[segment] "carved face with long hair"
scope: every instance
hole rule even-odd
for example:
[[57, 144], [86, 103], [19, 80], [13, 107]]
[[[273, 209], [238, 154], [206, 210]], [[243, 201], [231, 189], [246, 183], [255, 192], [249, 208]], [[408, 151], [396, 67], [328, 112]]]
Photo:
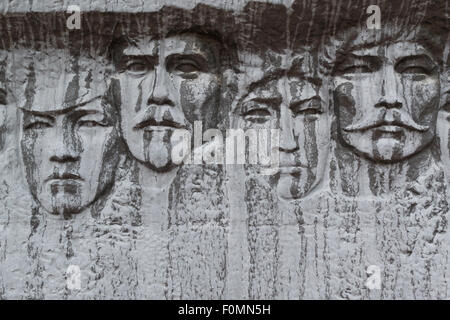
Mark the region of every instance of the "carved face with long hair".
[[103, 96], [105, 89], [103, 72], [95, 73], [96, 62], [77, 58], [67, 61], [65, 52], [60, 51], [49, 55], [34, 54], [32, 63], [27, 66], [30, 71], [25, 82], [25, 93], [19, 105], [22, 111], [21, 142], [22, 155], [28, 183], [32, 194], [39, 204], [51, 213], [66, 216], [80, 212], [104, 194], [112, 185], [119, 158], [119, 115]]
[[419, 31], [395, 34], [395, 28], [388, 25], [384, 27], [393, 34], [384, 34], [365, 29], [359, 30], [357, 35], [353, 35], [352, 30], [348, 32], [349, 37], [354, 36], [336, 56], [333, 71], [334, 102], [338, 121], [338, 132], [343, 144], [372, 160], [384, 162], [395, 162], [400, 161], [421, 151], [431, 143], [435, 136], [437, 115], [440, 96], [440, 69], [436, 49], [425, 44]]
[[[278, 148], [279, 166], [274, 174], [278, 177], [277, 186], [279, 196], [286, 199], [294, 199], [303, 197], [310, 193], [322, 180], [329, 149], [329, 116], [327, 90], [317, 72], [316, 64], [311, 54], [307, 52], [300, 54], [267, 52], [262, 56], [242, 57], [250, 63], [245, 68], [242, 76], [248, 83], [249, 90], [238, 100], [236, 111], [240, 120], [239, 127], [243, 129], [279, 129], [279, 144]], [[251, 77], [255, 77], [254, 81], [249, 81]]]

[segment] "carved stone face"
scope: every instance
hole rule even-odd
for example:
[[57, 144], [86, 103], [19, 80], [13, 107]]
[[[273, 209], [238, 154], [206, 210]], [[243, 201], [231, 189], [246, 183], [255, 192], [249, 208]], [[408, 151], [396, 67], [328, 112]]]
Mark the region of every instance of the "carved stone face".
[[371, 159], [384, 162], [394, 162], [402, 160], [424, 149], [434, 139], [436, 128], [436, 120], [440, 94], [439, 69], [432, 56], [424, 47], [417, 43], [409, 41], [400, 41], [389, 43], [351, 51], [344, 58], [337, 62], [334, 72], [334, 100], [337, 111], [339, 133], [344, 144]]
[[312, 73], [308, 64], [312, 62], [305, 59], [303, 63], [291, 58], [290, 66], [285, 69], [271, 68], [262, 79], [252, 84], [252, 90], [240, 101], [239, 112], [244, 129], [280, 129], [279, 152], [279, 168], [278, 193], [283, 198], [290, 199], [303, 197], [321, 181], [328, 153], [329, 143], [329, 135], [328, 112], [326, 93], [320, 79]]
[[158, 40], [148, 40], [142, 39], [136, 42], [136, 46], [127, 46], [121, 53], [117, 67], [121, 91], [121, 125], [124, 138], [129, 149], [134, 157], [151, 169], [160, 172], [167, 171], [175, 166], [171, 158], [173, 145], [171, 138], [175, 129], [180, 128], [192, 131], [194, 121], [202, 121], [203, 129], [216, 128], [218, 122], [217, 115], [217, 109], [220, 101], [219, 48], [215, 40], [194, 34], [181, 34]]
[[112, 111], [110, 105], [101, 103], [101, 98], [97, 99], [81, 106], [72, 107], [64, 110], [40, 112], [28, 110], [23, 110], [23, 120], [21, 145], [28, 183], [32, 194], [45, 209], [54, 214], [72, 214], [77, 213], [97, 199], [112, 184], [118, 160], [118, 118]]

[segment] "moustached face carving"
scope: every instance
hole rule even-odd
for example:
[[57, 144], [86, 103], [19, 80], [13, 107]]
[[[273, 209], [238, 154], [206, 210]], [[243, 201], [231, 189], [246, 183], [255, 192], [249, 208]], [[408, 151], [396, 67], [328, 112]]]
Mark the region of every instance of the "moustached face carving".
[[400, 161], [420, 151], [430, 144], [436, 133], [436, 122], [440, 93], [439, 69], [431, 54], [420, 44], [410, 41], [399, 41], [392, 43], [388, 43], [366, 47], [348, 52], [336, 65], [334, 71], [334, 100], [337, 112], [339, 134], [344, 144], [373, 161], [392, 162]]
[[168, 171], [177, 166], [172, 159], [172, 151], [174, 144], [171, 138], [176, 129], [186, 129], [192, 133], [194, 121], [202, 121], [203, 129], [217, 128], [218, 120], [221, 83], [219, 49], [218, 43], [212, 38], [190, 33], [171, 36], [160, 39], [138, 40], [135, 45], [128, 45], [120, 50], [116, 63], [117, 75], [120, 84], [121, 96], [121, 124], [123, 135], [129, 150], [134, 157], [149, 168], [158, 172]]

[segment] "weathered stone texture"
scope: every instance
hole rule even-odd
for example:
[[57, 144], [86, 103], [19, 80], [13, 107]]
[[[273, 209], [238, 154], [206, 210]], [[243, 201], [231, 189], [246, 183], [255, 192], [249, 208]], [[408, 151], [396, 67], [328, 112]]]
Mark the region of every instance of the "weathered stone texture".
[[[73, 31], [67, 27], [67, 1], [2, 0], [0, 10], [0, 299], [449, 299], [449, 231], [450, 139], [449, 2], [444, 0], [415, 1], [315, 0], [258, 1], [238, 0], [79, 1], [81, 26]], [[279, 144], [275, 146], [279, 167], [248, 161], [262, 145], [259, 130], [279, 129]], [[226, 163], [226, 140], [234, 134], [229, 129], [246, 129], [245, 163]], [[380, 29], [368, 29], [368, 6], [379, 5], [381, 17]], [[380, 270], [380, 288], [368, 286], [373, 268]], [[176, 159], [179, 150], [191, 150], [193, 157]], [[192, 138], [182, 145], [176, 138], [180, 131]]]

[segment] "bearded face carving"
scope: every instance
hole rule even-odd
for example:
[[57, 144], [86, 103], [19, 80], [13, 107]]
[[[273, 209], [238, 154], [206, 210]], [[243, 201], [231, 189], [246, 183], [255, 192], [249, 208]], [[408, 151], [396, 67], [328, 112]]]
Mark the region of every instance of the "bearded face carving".
[[431, 53], [417, 42], [400, 40], [393, 43], [384, 43], [350, 51], [344, 58], [337, 62], [334, 71], [334, 100], [337, 113], [339, 134], [344, 144], [370, 159], [383, 162], [395, 162], [400, 161], [420, 151], [430, 144], [436, 133], [436, 122], [440, 93], [440, 87], [438, 65], [433, 59]]

